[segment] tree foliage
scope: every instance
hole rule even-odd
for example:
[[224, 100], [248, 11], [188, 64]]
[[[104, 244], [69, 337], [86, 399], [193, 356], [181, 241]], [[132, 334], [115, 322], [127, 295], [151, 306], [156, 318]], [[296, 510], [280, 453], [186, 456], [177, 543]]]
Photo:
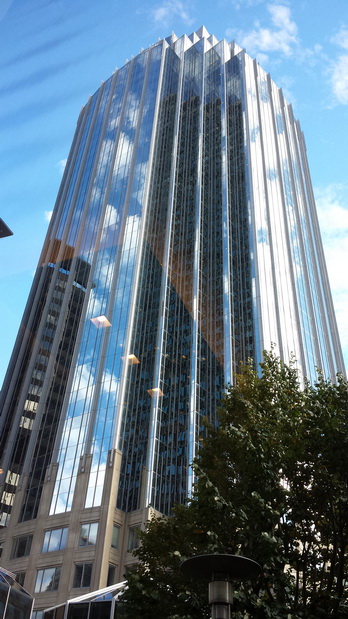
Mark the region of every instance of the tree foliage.
[[235, 599], [231, 615], [234, 619], [319, 619], [348, 617], [348, 388], [346, 379], [338, 375], [337, 385], [327, 381], [319, 374], [316, 384], [300, 385], [295, 361], [285, 366], [272, 352], [266, 355], [259, 375], [249, 363], [236, 378], [236, 385], [229, 388], [219, 412], [219, 427], [206, 423], [207, 434], [194, 465], [197, 480], [194, 497], [184, 506], [177, 506], [172, 517], [153, 519], [141, 535], [142, 545], [134, 552], [139, 564], [129, 575], [129, 587], [124, 597], [124, 614], [130, 617], [173, 619], [190, 619], [209, 617], [206, 584], [187, 580], [180, 573], [179, 566], [184, 559], [195, 554], [226, 552], [252, 558], [262, 565], [262, 574], [256, 582], [235, 584]]

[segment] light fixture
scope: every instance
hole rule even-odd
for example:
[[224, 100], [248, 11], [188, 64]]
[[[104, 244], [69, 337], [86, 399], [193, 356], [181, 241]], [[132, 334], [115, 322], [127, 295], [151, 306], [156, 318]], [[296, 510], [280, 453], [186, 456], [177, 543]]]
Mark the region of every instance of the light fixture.
[[2, 238], [13, 235], [13, 233], [9, 227], [7, 225], [1, 217], [0, 219], [0, 238]]
[[129, 355], [122, 357], [122, 360], [129, 363], [131, 365], [139, 364], [140, 362], [140, 361], [135, 354], [129, 354]]
[[261, 566], [253, 560], [239, 555], [221, 554], [208, 554], [204, 555], [198, 555], [188, 558], [181, 564], [180, 571], [187, 577], [209, 582], [208, 589], [209, 604], [211, 607], [211, 616], [215, 619], [230, 619], [230, 612], [233, 601], [233, 592], [232, 581], [247, 581], [256, 578], [261, 571]]
[[162, 390], [158, 387], [147, 390], [147, 393], [152, 397], [160, 397], [164, 396], [164, 394]]
[[93, 324], [99, 329], [100, 328], [104, 328], [109, 327], [112, 325], [111, 324], [107, 318], [103, 315], [96, 317], [90, 319]]

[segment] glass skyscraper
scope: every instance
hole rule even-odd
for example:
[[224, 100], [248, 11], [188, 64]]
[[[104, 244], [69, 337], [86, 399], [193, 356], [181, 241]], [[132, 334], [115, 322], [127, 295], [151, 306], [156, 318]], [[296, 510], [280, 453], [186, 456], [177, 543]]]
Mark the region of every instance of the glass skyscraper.
[[344, 368], [321, 242], [303, 135], [290, 107], [268, 74], [236, 44], [219, 41], [203, 28], [189, 36], [171, 36], [147, 48], [117, 71], [93, 95], [82, 110], [22, 324], [1, 394], [1, 490], [0, 497], [2, 561], [36, 597], [37, 610], [54, 605], [88, 588], [97, 589], [122, 579], [126, 567], [133, 561], [131, 551], [137, 544], [137, 532], [152, 512], [169, 514], [174, 503], [183, 501], [192, 491], [193, 478], [190, 464], [197, 450], [204, 416], [214, 420], [222, 392], [242, 363], [251, 356], [257, 365], [271, 345], [286, 363], [294, 353], [301, 374], [313, 380], [318, 366], [328, 378]]

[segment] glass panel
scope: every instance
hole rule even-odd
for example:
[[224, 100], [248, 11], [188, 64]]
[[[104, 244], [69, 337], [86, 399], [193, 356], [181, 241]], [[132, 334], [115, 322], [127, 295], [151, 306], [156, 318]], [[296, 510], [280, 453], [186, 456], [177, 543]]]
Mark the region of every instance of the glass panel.
[[88, 542], [89, 524], [85, 525], [82, 525], [81, 528], [80, 533], [78, 546], [85, 546], [89, 543]]
[[89, 605], [88, 603], [84, 603], [80, 604], [69, 604], [68, 611], [67, 619], [87, 619], [88, 615]]
[[128, 552], [129, 552], [135, 549], [139, 546], [139, 540], [138, 529], [136, 528], [131, 528], [129, 529], [128, 542], [127, 548]]
[[111, 607], [111, 602], [107, 601], [108, 602], [97, 602], [91, 603], [91, 611], [90, 616], [94, 619], [109, 619], [110, 615]]
[[81, 580], [82, 578], [83, 566], [82, 564], [78, 564], [75, 566], [75, 570], [73, 584], [73, 588], [79, 588], [80, 586]]
[[113, 525], [112, 539], [111, 546], [116, 549], [118, 548], [119, 532], [119, 526], [115, 525]]
[[48, 549], [50, 551], [60, 550], [61, 536], [61, 529], [57, 529], [50, 532], [50, 539]]
[[31, 535], [29, 536], [25, 536], [16, 538], [14, 541], [13, 545], [12, 558], [18, 558], [26, 556], [30, 553], [30, 550], [32, 541], [32, 537]]
[[21, 572], [16, 574], [16, 582], [22, 586], [24, 585], [25, 576], [26, 574], [25, 572]]
[[44, 538], [43, 546], [42, 548], [42, 552], [50, 552], [58, 550], [64, 549], [66, 545], [68, 531], [68, 527], [61, 529], [57, 529], [46, 531]]
[[9, 593], [9, 588], [10, 588], [8, 584], [0, 581], [0, 617], [3, 617], [4, 613], [5, 603], [6, 605], [8, 595]]
[[[53, 591], [58, 590], [61, 568], [54, 568], [52, 575], [51, 573], [50, 575], [50, 579], [47, 585], [47, 589], [44, 590]], [[45, 584], [47, 581], [47, 579], [45, 579]], [[51, 569], [47, 571], [51, 572]]]
[[114, 565], [109, 565], [108, 572], [107, 582], [107, 586], [110, 586], [116, 583], [117, 582], [116, 579], [117, 567]]
[[85, 564], [84, 567], [82, 581], [81, 587], [90, 587], [92, 568], [92, 564]]
[[90, 587], [92, 568], [92, 563], [87, 563], [85, 564], [76, 564], [73, 585], [74, 588]]
[[55, 568], [49, 568], [42, 570], [38, 570], [37, 577], [35, 587], [35, 592], [40, 592], [53, 591], [58, 589], [61, 569], [59, 566]]
[[41, 587], [40, 591], [44, 592], [45, 591], [49, 591], [52, 589], [52, 585], [54, 580], [55, 573], [55, 569], [53, 568], [51, 569], [47, 569], [43, 571]]
[[42, 550], [43, 553], [48, 551], [48, 546], [50, 537], [50, 533], [48, 530], [46, 533], [45, 531], [44, 539], [43, 543]]
[[23, 592], [17, 590], [12, 587], [10, 593], [8, 604], [5, 617], [8, 619], [29, 619], [31, 615], [31, 611], [33, 603], [33, 599], [29, 596]]
[[96, 522], [90, 524], [89, 539], [88, 544], [91, 545], [95, 545], [96, 543], [97, 534], [98, 530], [98, 523]]
[[62, 529], [62, 534], [61, 538], [60, 549], [62, 549], [66, 547], [68, 532], [68, 527]]
[[98, 528], [98, 523], [89, 523], [81, 526], [80, 536], [78, 546], [96, 545], [96, 540]]

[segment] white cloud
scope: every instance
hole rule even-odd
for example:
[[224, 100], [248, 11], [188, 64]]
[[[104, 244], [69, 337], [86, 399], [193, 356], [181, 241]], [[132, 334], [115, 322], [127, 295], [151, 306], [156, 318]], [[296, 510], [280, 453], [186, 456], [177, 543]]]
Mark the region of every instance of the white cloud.
[[291, 18], [291, 13], [289, 7], [282, 5], [276, 5], [269, 5], [268, 8], [272, 18], [272, 23], [282, 31], [295, 36], [297, 35], [297, 26], [295, 22]]
[[322, 233], [325, 237], [337, 240], [340, 239], [348, 238], [348, 202], [346, 197], [347, 204], [344, 204], [344, 191], [348, 192], [348, 186], [346, 189], [343, 185], [333, 184], [321, 189], [316, 189], [316, 199], [320, 223], [323, 229]]
[[296, 59], [305, 64], [307, 68], [312, 67], [319, 63], [319, 62], [328, 61], [328, 57], [322, 45], [317, 43], [311, 48], [299, 48], [296, 57]]
[[105, 230], [109, 227], [115, 227], [115, 226], [119, 221], [120, 217], [117, 209], [112, 205], [111, 204], [107, 204], [105, 212], [104, 221], [104, 226], [103, 235], [105, 234]]
[[63, 174], [67, 161], [67, 159], [63, 159], [59, 161], [58, 160], [57, 166], [61, 174]]
[[341, 47], [348, 50], [348, 27], [344, 26], [342, 26], [338, 32], [332, 37], [331, 41], [340, 47]]
[[343, 104], [348, 104], [348, 55], [340, 55], [333, 65], [332, 73], [331, 78], [331, 84], [333, 93], [338, 103]]
[[298, 30], [295, 22], [292, 18], [290, 8], [283, 4], [268, 4], [267, 9], [271, 18], [271, 22], [272, 26], [267, 28], [262, 27], [259, 21], [254, 21], [254, 28], [250, 31], [246, 31], [230, 29], [226, 31], [227, 38], [235, 37], [237, 43], [246, 49], [249, 54], [257, 55], [259, 59], [261, 53], [263, 57], [263, 61], [267, 59], [266, 52], [277, 52], [287, 57], [292, 56], [295, 49], [299, 48]]
[[49, 210], [51, 211], [44, 211], [44, 217], [46, 221], [50, 222], [53, 212], [53, 210]]
[[185, 24], [189, 24], [193, 23], [186, 6], [181, 0], [166, 0], [163, 4], [159, 5], [152, 10], [152, 16], [154, 20], [157, 24], [166, 25], [172, 20], [176, 17], [182, 20]]
[[348, 55], [344, 56], [339, 56], [334, 65], [333, 64], [333, 69], [331, 79], [332, 90], [334, 95], [338, 102], [344, 105], [348, 105]]
[[[348, 104], [348, 54], [345, 53], [338, 56], [338, 57], [335, 61], [331, 63], [332, 72], [331, 73], [331, 83], [332, 91], [336, 100], [340, 104]], [[348, 50], [348, 27], [343, 26], [332, 39], [332, 42], [345, 50]]]
[[266, 0], [232, 0], [232, 4], [234, 5], [234, 8], [238, 10], [253, 7], [263, 3]]
[[342, 347], [345, 354], [346, 364], [348, 368], [348, 323], [347, 319], [348, 297], [348, 284], [347, 275], [348, 253], [348, 185], [333, 184], [323, 188], [315, 189], [317, 207], [324, 247], [325, 255], [339, 330], [340, 334]]
[[96, 294], [95, 289], [91, 289], [90, 294], [87, 311], [86, 318], [88, 320], [92, 317], [98, 316], [102, 315], [103, 309], [103, 299], [101, 295], [100, 297]]

